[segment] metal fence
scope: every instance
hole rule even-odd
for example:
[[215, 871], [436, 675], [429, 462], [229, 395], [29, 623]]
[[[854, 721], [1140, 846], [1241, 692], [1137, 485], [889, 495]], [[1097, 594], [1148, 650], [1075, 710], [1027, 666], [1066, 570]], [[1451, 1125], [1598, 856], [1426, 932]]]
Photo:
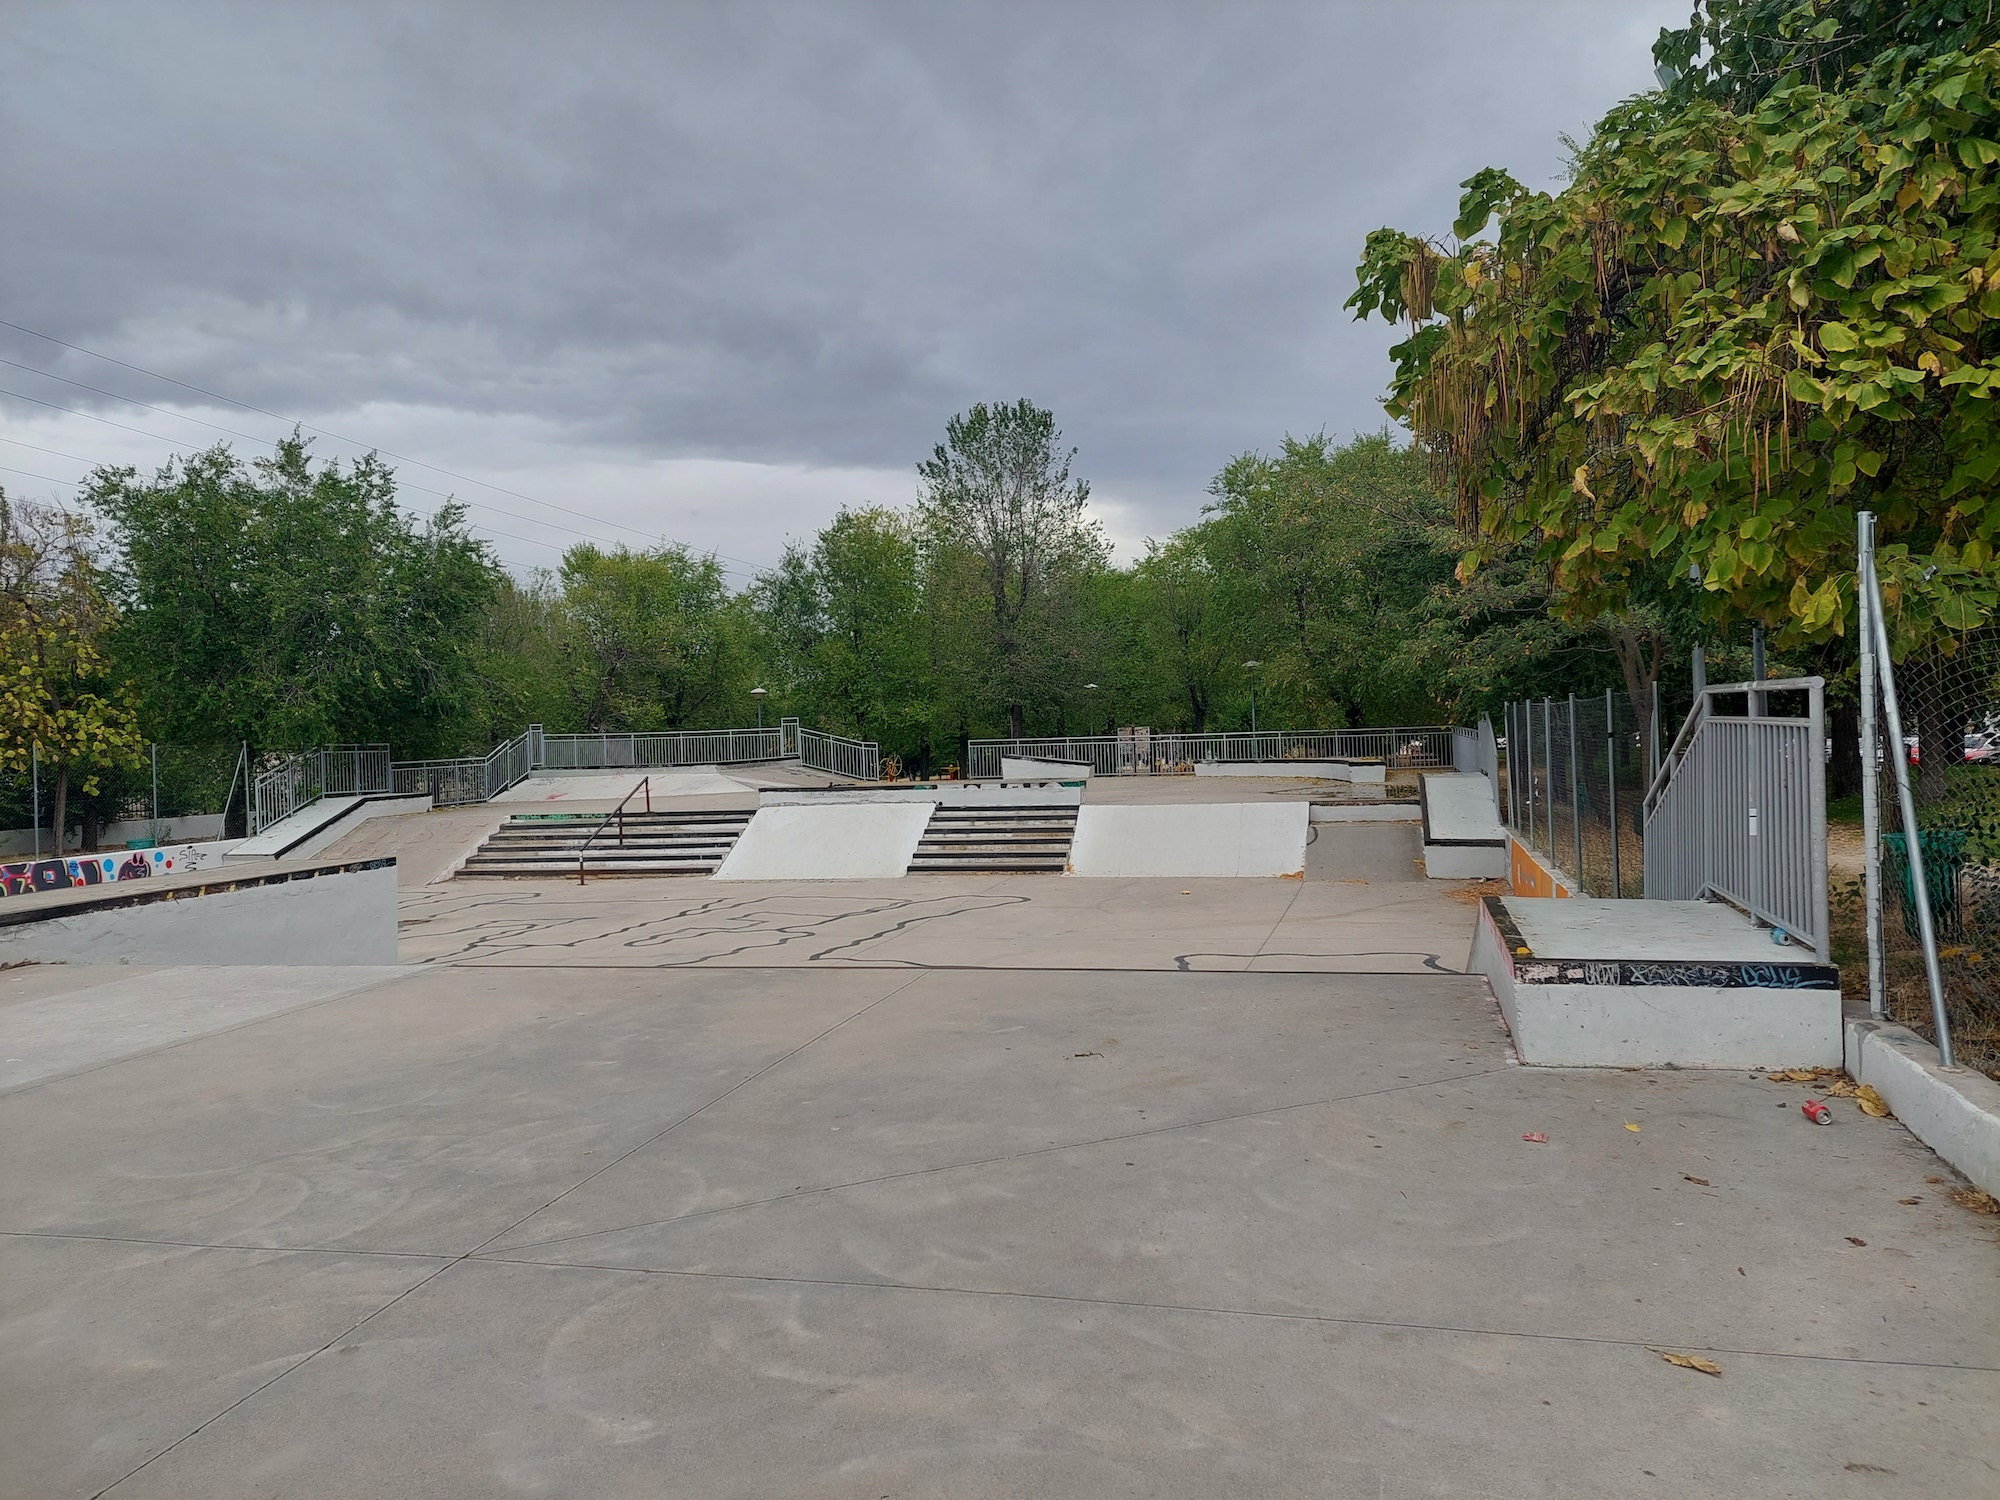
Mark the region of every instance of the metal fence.
[[804, 768], [860, 780], [872, 781], [880, 778], [881, 757], [878, 744], [836, 736], [813, 730], [799, 729], [794, 726], [795, 754]]
[[486, 756], [393, 763], [392, 768], [393, 790], [400, 795], [430, 794], [437, 806], [458, 806], [488, 801], [527, 777], [535, 767], [535, 747], [541, 736], [538, 726], [501, 745]]
[[251, 785], [248, 826], [253, 836], [321, 797], [388, 793], [394, 788], [388, 744], [323, 746], [290, 756], [255, 777]]
[[1090, 765], [1099, 775], [1191, 774], [1200, 763], [1279, 762], [1289, 760], [1366, 760], [1383, 762], [1388, 769], [1442, 768], [1454, 765], [1454, 731], [1449, 725], [1324, 731], [1260, 731], [1252, 733], [1184, 734], [1131, 729], [1112, 736], [1063, 736], [1014, 739], [977, 739], [969, 741], [967, 774], [972, 777], [999, 777], [1002, 759], [1031, 759]]
[[613, 734], [542, 734], [539, 768], [556, 770], [650, 768], [752, 763], [790, 758], [798, 752], [790, 746], [795, 734], [789, 725], [767, 728]]
[[1518, 837], [1564, 875], [1570, 888], [1593, 897], [1638, 897], [1644, 894], [1641, 809], [1655, 759], [1651, 697], [1636, 704], [1628, 694], [1608, 692], [1601, 695], [1509, 703], [1505, 710], [1506, 755], [1503, 769], [1495, 749], [1494, 776], [1504, 820]]
[[[1720, 898], [1812, 949], [1823, 961], [1829, 954], [1825, 779], [1826, 749], [1823, 678], [1809, 677], [1705, 687], [1664, 758], [1645, 801], [1644, 871], [1646, 897], [1673, 900]], [[1780, 714], [1777, 707], [1803, 708], [1803, 713]]]

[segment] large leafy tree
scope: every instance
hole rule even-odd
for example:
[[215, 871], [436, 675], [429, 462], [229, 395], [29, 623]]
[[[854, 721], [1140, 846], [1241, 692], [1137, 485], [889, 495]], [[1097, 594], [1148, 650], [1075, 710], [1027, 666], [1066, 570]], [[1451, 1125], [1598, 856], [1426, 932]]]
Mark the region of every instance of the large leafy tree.
[[966, 575], [978, 591], [977, 625], [985, 659], [973, 668], [1005, 711], [1010, 735], [1025, 735], [1027, 709], [1051, 704], [1068, 694], [1082, 664], [1076, 627], [1084, 616], [1088, 578], [1107, 564], [1109, 549], [1101, 529], [1087, 511], [1088, 484], [1070, 474], [1076, 450], [1064, 451], [1052, 413], [1025, 401], [978, 405], [948, 421], [946, 439], [918, 469], [924, 487], [920, 509], [929, 569], [938, 579]]
[[114, 618], [91, 557], [91, 530], [87, 519], [52, 507], [12, 501], [0, 489], [0, 769], [24, 779], [38, 759], [52, 795], [50, 826], [61, 849], [71, 786], [93, 795], [103, 774], [138, 763], [144, 744], [127, 690], [114, 676], [107, 645]]
[[1692, 570], [1712, 624], [1747, 618], [1774, 629], [1781, 647], [1819, 644], [1852, 628], [1854, 511], [1867, 506], [1880, 516], [1881, 561], [1900, 652], [1936, 653], [1985, 622], [2000, 602], [1993, 559], [2000, 542], [2000, 423], [2000, 56], [1991, 7], [1945, 0], [1915, 5], [1815, 0], [1804, 3], [1708, 3], [1656, 49], [1667, 89], [1620, 104], [1577, 152], [1567, 187], [1535, 193], [1495, 168], [1469, 179], [1451, 240], [1381, 229], [1369, 237], [1351, 307], [1411, 324], [1398, 348], [1388, 404], [1443, 468], [1473, 542], [1459, 565], [1463, 576], [1522, 543], [1534, 546], [1563, 610], [1581, 620], [1656, 606]]
[[122, 613], [113, 646], [139, 686], [147, 721], [158, 737], [191, 744], [241, 739], [262, 750], [340, 741], [387, 740], [404, 756], [459, 751], [480, 695], [477, 638], [502, 576], [483, 543], [467, 534], [462, 509], [448, 503], [420, 525], [397, 508], [393, 473], [370, 455], [351, 464], [312, 462], [307, 443], [293, 435], [268, 459], [246, 464], [224, 446], [171, 462], [147, 480], [129, 469], [98, 469], [86, 489], [86, 499], [108, 522], [113, 555], [109, 576]]

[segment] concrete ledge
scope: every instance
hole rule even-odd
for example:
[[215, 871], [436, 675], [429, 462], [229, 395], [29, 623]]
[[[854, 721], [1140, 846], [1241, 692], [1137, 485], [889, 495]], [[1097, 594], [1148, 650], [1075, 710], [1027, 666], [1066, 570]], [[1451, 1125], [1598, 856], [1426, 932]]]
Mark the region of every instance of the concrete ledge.
[[1384, 785], [1386, 781], [1385, 765], [1379, 761], [1357, 760], [1294, 760], [1263, 762], [1196, 762], [1193, 773], [1198, 776], [1221, 777], [1278, 777], [1294, 779], [1336, 780], [1363, 785]]
[[1426, 842], [1422, 848], [1426, 877], [1433, 879], [1506, 879], [1509, 870], [1507, 849], [1504, 843], [1485, 845], [1468, 843], [1440, 844]]
[[1002, 781], [976, 780], [873, 786], [763, 789], [759, 794], [759, 807], [821, 807], [833, 805], [900, 804], [1001, 807], [1078, 806], [1083, 799], [1083, 781]]
[[268, 860], [310, 858], [362, 823], [377, 817], [409, 815], [431, 811], [435, 803], [432, 793], [417, 794], [370, 794], [351, 798], [321, 799], [260, 833], [235, 845], [226, 857], [229, 864]]
[[1941, 1068], [1936, 1048], [1908, 1028], [1867, 1018], [1846, 1021], [1844, 1067], [1857, 1082], [1872, 1086], [1911, 1132], [1981, 1189], [2000, 1196], [2000, 1084], [1971, 1070]]
[[1008, 781], [1041, 780], [1078, 781], [1090, 779], [1095, 774], [1092, 762], [1074, 762], [1003, 756], [1001, 763], [1002, 779]]
[[1415, 802], [1383, 802], [1385, 803], [1346, 804], [1310, 803], [1310, 822], [1315, 823], [1417, 823], [1420, 818], [1419, 808]]
[[1084, 805], [1080, 811], [1070, 857], [1070, 874], [1086, 877], [1270, 877], [1303, 875], [1308, 827], [1307, 803], [1275, 800], [1263, 803], [1206, 803], [1147, 805]]
[[273, 868], [237, 873], [198, 873], [26, 897], [0, 905], [0, 965], [19, 962], [174, 965], [388, 965], [397, 961], [397, 878], [394, 858]]
[[[1712, 942], [1685, 958], [1656, 956], [1635, 942], [1630, 959], [1606, 953], [1564, 958], [1535, 952], [1525, 941], [1508, 908], [1520, 898], [1483, 898], [1467, 968], [1488, 978], [1523, 1063], [1541, 1066], [1730, 1068], [1836, 1066], [1842, 1062], [1841, 1005], [1837, 969], [1808, 960], [1771, 962], [1715, 955]], [[1589, 906], [1682, 907], [1697, 903], [1618, 902]], [[1629, 912], [1627, 920], [1643, 920], [1643, 913]]]

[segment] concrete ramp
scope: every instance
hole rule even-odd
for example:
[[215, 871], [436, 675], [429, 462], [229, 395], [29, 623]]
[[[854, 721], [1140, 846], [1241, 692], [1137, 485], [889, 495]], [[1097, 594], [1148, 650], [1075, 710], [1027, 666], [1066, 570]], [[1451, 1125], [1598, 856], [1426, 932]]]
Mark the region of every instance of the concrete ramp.
[[1506, 878], [1508, 871], [1507, 834], [1499, 820], [1493, 785], [1482, 773], [1424, 773], [1419, 780], [1425, 871], [1432, 878]]
[[810, 880], [904, 878], [933, 811], [934, 800], [896, 802], [845, 802], [816, 805], [762, 806], [712, 878], [719, 880]]
[[592, 802], [615, 803], [629, 795], [643, 781], [648, 781], [651, 798], [657, 803], [667, 798], [739, 793], [752, 789], [753, 784], [733, 779], [712, 766], [662, 769], [628, 768], [588, 772], [539, 772], [493, 798], [495, 803]]
[[1070, 860], [1071, 873], [1078, 876], [1195, 878], [1296, 876], [1303, 873], [1310, 809], [1306, 802], [1202, 803], [1153, 805], [1085, 805], [1080, 812]]

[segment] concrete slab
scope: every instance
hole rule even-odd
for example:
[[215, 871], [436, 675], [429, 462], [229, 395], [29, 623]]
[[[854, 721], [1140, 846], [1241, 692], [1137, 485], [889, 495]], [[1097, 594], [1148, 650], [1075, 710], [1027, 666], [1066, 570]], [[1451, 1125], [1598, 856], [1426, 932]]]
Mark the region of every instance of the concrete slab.
[[712, 878], [717, 881], [901, 878], [905, 874], [935, 805], [928, 799], [897, 802], [846, 802], [823, 805], [761, 807]]
[[1500, 879], [1508, 876], [1510, 859], [1507, 833], [1499, 819], [1492, 783], [1482, 774], [1426, 772], [1419, 779], [1424, 836], [1423, 857], [1427, 876], [1442, 879]]
[[1279, 762], [1198, 762], [1194, 767], [1194, 776], [1206, 778], [1282, 778], [1290, 780], [1334, 781], [1377, 787], [1385, 785], [1386, 767], [1379, 761], [1330, 760], [1326, 761], [1288, 760]]
[[[0, 1097], [0, 1492], [38, 1496], [371, 1497], [662, 1493], [712, 1495], [1029, 1493], [1054, 1496], [1346, 1493], [1386, 1496], [1981, 1494], [2000, 1419], [1992, 1224], [1943, 1199], [1938, 1161], [1893, 1120], [1820, 1131], [1798, 1118], [1795, 1089], [1725, 1073], [1575, 1073], [1514, 1067], [1479, 980], [1238, 974], [732, 972], [705, 968], [666, 973], [438, 971]], [[1665, 1364], [1659, 1348], [1705, 1353], [1721, 1379]], [[1215, 881], [1206, 889], [1334, 894], [1344, 888]], [[1432, 908], [1438, 887], [1357, 890]], [[1161, 903], [1158, 881], [1102, 886]]]
[[1003, 779], [1011, 781], [1052, 779], [1062, 781], [1091, 780], [1096, 773], [1092, 762], [1070, 762], [1021, 757], [1002, 757], [1001, 774]]
[[1759, 928], [1727, 905], [1711, 902], [1510, 898], [1505, 904], [1523, 939], [1537, 954], [1574, 959], [1671, 961], [1695, 958], [1751, 963], [1810, 961], [1810, 951], [1772, 941], [1770, 931]]
[[679, 797], [719, 795], [753, 790], [757, 782], [741, 780], [712, 766], [668, 769], [636, 769], [598, 772], [539, 772], [492, 799], [493, 803], [602, 802], [614, 805], [638, 788], [642, 781], [649, 781], [651, 794], [657, 804]]
[[1423, 851], [1420, 827], [1412, 822], [1384, 821], [1351, 823], [1315, 823], [1310, 826], [1305, 869], [1308, 880], [1355, 881], [1373, 884], [1416, 881], [1424, 878]]
[[225, 863], [237, 864], [281, 860], [302, 860], [315, 857], [334, 842], [369, 821], [425, 814], [431, 810], [434, 800], [429, 793], [418, 795], [373, 794], [364, 796], [322, 798], [252, 837], [232, 843], [225, 856]]
[[1195, 804], [1151, 807], [1084, 805], [1080, 811], [1070, 861], [1074, 875], [1102, 877], [1263, 877], [1302, 874], [1309, 812], [1301, 802]]

